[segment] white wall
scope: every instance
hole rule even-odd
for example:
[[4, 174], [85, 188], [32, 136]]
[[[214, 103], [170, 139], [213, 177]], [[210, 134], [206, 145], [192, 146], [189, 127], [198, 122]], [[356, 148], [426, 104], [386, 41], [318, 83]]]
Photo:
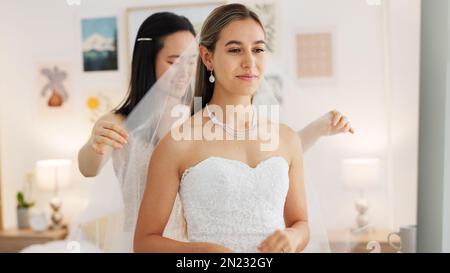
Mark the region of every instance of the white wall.
[[345, 227], [354, 222], [355, 212], [351, 201], [355, 194], [344, 192], [338, 177], [341, 158], [352, 157], [379, 156], [385, 164], [384, 180], [380, 188], [369, 194], [372, 220], [378, 227], [396, 228], [400, 225], [416, 223], [417, 177], [418, 104], [420, 1], [389, 1], [387, 27], [383, 27], [382, 6], [368, 6], [365, 1], [352, 0], [330, 1], [325, 0], [313, 1], [304, 0], [292, 2], [283, 6], [283, 23], [285, 60], [291, 71], [295, 71], [295, 48], [294, 33], [299, 29], [306, 29], [319, 27], [334, 29], [336, 33], [337, 75], [334, 83], [322, 86], [300, 86], [295, 90], [290, 90], [291, 120], [298, 130], [309, 121], [330, 109], [338, 109], [349, 116], [357, 133], [353, 136], [340, 136], [324, 140], [313, 148], [306, 157], [306, 178], [323, 187], [322, 198], [326, 200], [324, 211], [330, 225], [334, 227]]
[[[356, 136], [340, 136], [322, 140], [307, 155], [305, 164], [306, 178], [323, 187], [323, 199], [328, 201], [326, 205], [328, 221], [333, 228], [350, 226], [354, 221], [353, 194], [344, 192], [338, 177], [341, 158], [360, 156], [379, 156], [386, 162], [389, 154], [393, 160], [391, 177], [385, 176], [384, 182], [378, 191], [370, 193], [371, 211], [375, 225], [386, 227], [415, 222], [416, 190], [418, 70], [419, 0], [393, 0], [390, 9], [392, 33], [389, 47], [392, 51], [391, 92], [386, 92], [386, 66], [383, 48], [382, 15], [380, 7], [369, 6], [363, 0], [284, 0], [279, 2], [281, 14], [281, 62], [287, 66], [282, 68], [295, 84], [295, 32], [300, 29], [322, 27], [334, 29], [336, 34], [337, 64], [336, 81], [332, 84], [314, 87], [302, 86], [289, 90], [286, 94], [290, 98], [285, 100], [292, 126], [297, 130], [330, 109], [341, 110], [350, 117], [357, 132]], [[126, 7], [160, 4], [157, 0], [116, 1], [100, 0], [92, 1], [82, 0], [82, 5], [69, 7], [63, 0], [48, 0], [36, 1], [17, 0], [0, 3], [0, 76], [2, 127], [0, 138], [2, 150], [4, 220], [6, 227], [13, 227], [15, 223], [15, 192], [22, 187], [25, 173], [32, 169], [36, 160], [54, 157], [69, 157], [76, 161], [76, 153], [88, 136], [91, 125], [85, 116], [84, 100], [90, 90], [98, 88], [112, 90], [112, 97], [117, 101], [125, 94], [126, 87], [124, 15]], [[87, 74], [81, 73], [80, 26], [80, 17], [114, 15], [118, 16], [119, 36], [119, 72]], [[50, 113], [38, 107], [37, 63], [67, 62], [72, 68], [72, 93], [71, 109]], [[64, 212], [72, 218], [83, 203], [88, 183], [78, 174], [74, 165], [74, 187], [65, 194]], [[46, 207], [46, 195], [38, 195], [41, 206]], [[392, 182], [393, 196], [387, 195], [388, 181]], [[191, 1], [179, 0], [164, 3], [187, 3]], [[391, 98], [391, 104], [386, 103]]]
[[[303, 125], [330, 110], [337, 109], [349, 116], [356, 131], [355, 135], [340, 136], [324, 139], [307, 154], [305, 164], [306, 179], [323, 187], [321, 194], [324, 214], [330, 227], [348, 227], [354, 223], [355, 212], [352, 201], [358, 194], [345, 192], [339, 176], [341, 160], [346, 157], [376, 156], [384, 158], [386, 153], [386, 108], [383, 83], [384, 75], [380, 8], [368, 6], [364, 1], [345, 0], [341, 1], [310, 1], [304, 0], [284, 6], [286, 33], [294, 33], [299, 29], [320, 27], [334, 29], [336, 36], [336, 81], [328, 85], [311, 87], [303, 86], [291, 91], [290, 108], [297, 109], [297, 113], [289, 115], [298, 130]], [[369, 195], [372, 219], [376, 225], [388, 225], [383, 220], [388, 210], [384, 187]], [[293, 36], [284, 43], [289, 56], [295, 53]], [[290, 70], [295, 71], [295, 58], [289, 58], [288, 62]]]
[[392, 71], [391, 94], [392, 103], [391, 108], [392, 115], [391, 124], [391, 132], [393, 167], [392, 173], [394, 206], [394, 226], [413, 224], [417, 222], [417, 190], [418, 168], [419, 94], [420, 48], [421, 0], [397, 0], [389, 1], [390, 5], [389, 15], [391, 19], [390, 43]]

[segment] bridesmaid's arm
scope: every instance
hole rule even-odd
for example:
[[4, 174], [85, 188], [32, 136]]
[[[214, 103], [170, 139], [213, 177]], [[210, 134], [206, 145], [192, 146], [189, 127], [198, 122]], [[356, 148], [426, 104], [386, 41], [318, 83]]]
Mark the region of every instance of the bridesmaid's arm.
[[208, 243], [203, 243], [183, 242], [163, 237], [163, 232], [170, 216], [179, 186], [179, 173], [180, 143], [172, 139], [169, 133], [160, 143], [154, 151], [149, 164], [147, 184], [143, 197], [139, 213], [134, 239], [134, 252], [175, 252], [179, 253], [186, 252], [198, 252], [202, 253], [209, 252], [230, 252], [231, 250], [219, 245]]

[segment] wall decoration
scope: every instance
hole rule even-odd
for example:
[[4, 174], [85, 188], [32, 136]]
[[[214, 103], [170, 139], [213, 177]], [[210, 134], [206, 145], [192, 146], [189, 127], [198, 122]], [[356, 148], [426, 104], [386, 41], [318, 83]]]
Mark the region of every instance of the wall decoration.
[[98, 92], [93, 95], [91, 95], [86, 99], [85, 104], [89, 112], [89, 120], [93, 123], [95, 123], [99, 118], [107, 113], [113, 109], [113, 106], [110, 97], [109, 97], [102, 92]]
[[335, 71], [333, 41], [333, 32], [303, 32], [297, 34], [296, 38], [297, 52], [297, 77], [303, 80], [326, 79], [330, 79], [334, 77]]
[[64, 83], [68, 76], [67, 72], [59, 67], [56, 65], [52, 67], [45, 67], [40, 70], [41, 77], [45, 78], [45, 84], [42, 88], [40, 93], [41, 97], [45, 99], [48, 107], [60, 107], [68, 100], [69, 96], [68, 92], [65, 87]]
[[118, 70], [117, 29], [117, 21], [115, 17], [107, 17], [103, 18], [82, 19], [82, 41], [83, 63], [83, 68], [85, 72], [96, 71], [103, 71]]

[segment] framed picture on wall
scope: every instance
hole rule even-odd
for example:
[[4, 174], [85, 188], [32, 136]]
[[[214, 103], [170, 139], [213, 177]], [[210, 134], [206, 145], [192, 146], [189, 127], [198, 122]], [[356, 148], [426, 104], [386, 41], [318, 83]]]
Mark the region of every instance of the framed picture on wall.
[[85, 18], [81, 20], [83, 67], [83, 71], [86, 72], [105, 71], [118, 70], [118, 46], [117, 23], [116, 17], [100, 17], [98, 18]]
[[321, 28], [314, 29], [306, 29], [298, 31], [295, 36], [296, 62], [296, 77], [301, 83], [310, 84], [325, 84], [333, 83], [336, 78], [337, 67], [336, 60], [336, 42], [335, 37], [336, 33], [333, 29]]
[[70, 80], [71, 74], [67, 65], [54, 63], [50, 64], [43, 64], [38, 67], [39, 79], [39, 89], [41, 100], [41, 104], [51, 108], [58, 108], [62, 107], [66, 104], [70, 97], [71, 88], [70, 84], [71, 78]]
[[39, 94], [38, 107], [40, 114], [52, 114], [57, 112], [59, 114], [70, 112], [73, 108], [74, 104], [73, 95], [74, 95], [73, 88], [73, 78], [72, 65], [65, 61], [56, 60], [54, 61], [44, 61], [35, 63], [36, 71], [36, 90]]
[[130, 65], [136, 36], [140, 26], [147, 17], [155, 13], [165, 11], [172, 12], [179, 15], [182, 15], [188, 18], [194, 26], [196, 32], [199, 33], [204, 21], [212, 10], [221, 5], [226, 4], [225, 0], [215, 2], [172, 5], [162, 5], [143, 7], [138, 7], [128, 8], [126, 11], [126, 30], [128, 65]]

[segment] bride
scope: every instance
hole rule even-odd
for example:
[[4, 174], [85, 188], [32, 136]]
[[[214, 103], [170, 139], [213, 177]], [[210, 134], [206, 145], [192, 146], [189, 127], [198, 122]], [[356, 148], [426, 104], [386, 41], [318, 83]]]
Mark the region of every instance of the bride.
[[[201, 139], [184, 138], [180, 140], [174, 137], [173, 130], [162, 139], [152, 154], [148, 169], [147, 185], [143, 196], [134, 238], [134, 251], [142, 252], [301, 252], [309, 242], [309, 234], [306, 197], [303, 178], [303, 152], [299, 137], [293, 130], [284, 125], [265, 120], [256, 113], [256, 108], [252, 106], [252, 99], [264, 74], [265, 62], [265, 32], [257, 15], [241, 4], [230, 4], [218, 8], [211, 13], [204, 24], [200, 37], [200, 61], [197, 68], [195, 96], [202, 99], [202, 109], [193, 114], [179, 129], [186, 137], [185, 128], [203, 133], [210, 129], [215, 137], [209, 138], [204, 135]], [[187, 227], [188, 243], [164, 237], [163, 233], [170, 215], [178, 193], [184, 210]], [[262, 150], [263, 139], [254, 129], [265, 124], [274, 132], [271, 137], [279, 139], [276, 149]], [[225, 110], [232, 105], [238, 113], [232, 116]], [[235, 137], [243, 132], [247, 135], [245, 139]], [[257, 134], [254, 138], [247, 136]]]
[[[107, 242], [115, 248], [105, 247], [106, 251], [131, 251], [138, 210], [145, 187], [149, 159], [156, 144], [169, 130], [172, 122], [165, 119], [172, 105], [181, 104], [189, 105], [192, 100], [191, 86], [187, 87], [186, 77], [195, 74], [194, 69], [198, 53], [198, 45], [194, 40], [195, 33], [191, 24], [186, 18], [171, 13], [164, 12], [151, 15], [143, 23], [139, 29], [134, 50], [131, 87], [123, 105], [115, 111], [103, 117], [95, 124], [90, 138], [79, 152], [79, 165], [81, 173], [86, 176], [97, 176], [98, 192], [92, 193], [92, 200], [106, 199], [105, 190], [113, 188], [111, 182], [118, 180], [124, 205], [120, 209], [124, 215], [123, 224], [119, 224], [112, 220], [108, 220], [107, 231], [98, 242]], [[336, 111], [332, 111], [314, 121], [297, 133], [302, 143], [304, 153], [321, 137], [354, 131], [346, 117]], [[186, 227], [178, 195], [163, 236], [178, 240], [186, 240]], [[94, 201], [91, 210], [97, 211], [102, 207]], [[123, 145], [123, 140], [119, 135], [129, 135], [127, 144]], [[112, 167], [107, 164], [109, 156], [112, 156]], [[105, 205], [104, 210], [109, 211], [112, 204]], [[210, 73], [202, 82], [208, 83]], [[108, 153], [108, 148], [114, 148], [114, 153]], [[266, 94], [260, 90], [257, 95]], [[309, 225], [314, 226], [314, 218]], [[181, 90], [175, 94], [172, 90]], [[108, 167], [115, 169], [112, 173]], [[308, 205], [309, 210], [315, 206]], [[154, 43], [160, 45], [155, 48]], [[311, 216], [316, 214], [310, 211]]]

